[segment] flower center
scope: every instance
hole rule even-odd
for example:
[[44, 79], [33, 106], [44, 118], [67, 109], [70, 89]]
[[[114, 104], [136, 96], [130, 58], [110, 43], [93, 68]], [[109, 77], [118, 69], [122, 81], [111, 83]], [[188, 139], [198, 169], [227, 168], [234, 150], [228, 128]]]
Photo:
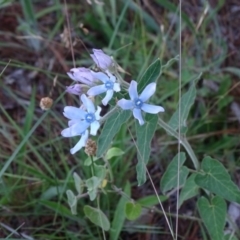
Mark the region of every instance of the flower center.
[[85, 120], [89, 123], [91, 123], [95, 121], [95, 115], [92, 113], [87, 113], [85, 117]]
[[140, 108], [142, 107], [143, 103], [144, 102], [140, 99], [136, 99], [135, 102], [136, 109], [137, 108], [141, 109]]
[[113, 85], [114, 83], [110, 81], [107, 81], [105, 84], [106, 89], [110, 90], [113, 89]]

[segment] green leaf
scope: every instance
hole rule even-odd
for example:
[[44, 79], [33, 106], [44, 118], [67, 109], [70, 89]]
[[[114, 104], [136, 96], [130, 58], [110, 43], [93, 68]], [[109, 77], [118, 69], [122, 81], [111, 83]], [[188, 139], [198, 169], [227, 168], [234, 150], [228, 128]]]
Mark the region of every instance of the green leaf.
[[85, 215], [91, 222], [100, 227], [104, 230], [107, 231], [110, 229], [110, 224], [108, 219], [104, 213], [99, 209], [91, 207], [92, 206], [85, 205], [83, 210]]
[[[187, 125], [186, 123], [188, 115], [192, 105], [193, 105], [196, 97], [196, 92], [195, 83], [202, 75], [202, 73], [199, 74], [199, 75], [195, 77], [192, 81], [192, 84], [188, 91], [184, 94], [183, 95], [180, 102], [181, 104], [180, 121], [179, 120], [179, 103], [177, 109], [173, 115], [172, 116], [168, 124], [172, 129], [176, 130], [180, 128], [182, 133], [186, 133], [187, 131]], [[179, 124], [179, 122], [180, 123], [180, 127]]]
[[201, 168], [203, 172], [203, 173], [197, 175], [195, 179], [196, 184], [197, 184], [201, 187], [206, 189], [215, 194], [226, 199], [227, 200], [235, 202], [240, 203], [240, 191], [237, 186], [231, 179], [231, 178], [227, 171], [222, 164], [218, 161], [208, 156], [203, 159], [203, 160], [201, 164]]
[[95, 176], [100, 179], [102, 180], [105, 179], [106, 175], [107, 172], [105, 167], [102, 165], [100, 165], [94, 164], [94, 168]]
[[232, 103], [234, 98], [233, 97], [233, 96], [225, 96], [221, 97], [221, 98], [218, 103], [218, 111], [220, 112], [222, 109], [223, 108], [230, 105], [231, 101]]
[[[157, 195], [149, 195], [151, 196], [147, 196], [140, 199], [136, 202], [142, 206], [147, 207], [151, 207], [155, 205], [159, 204], [159, 201], [157, 197], [155, 196]], [[167, 200], [168, 198], [168, 196], [160, 195], [159, 198], [161, 202], [161, 203]]]
[[159, 32], [159, 24], [157, 24], [153, 16], [146, 11], [144, 11], [138, 3], [134, 1], [128, 1], [125, 3], [129, 3], [129, 9], [135, 13], [133, 14], [139, 14], [141, 11], [141, 18], [143, 21], [144, 26], [146, 26], [148, 28], [157, 32]]
[[138, 93], [141, 93], [144, 89], [149, 83], [156, 82], [159, 77], [161, 73], [161, 63], [160, 59], [158, 59], [150, 65], [144, 73], [143, 75], [138, 82]]
[[238, 238], [234, 235], [231, 234], [227, 234], [224, 236], [224, 240], [238, 240]]
[[65, 192], [66, 192], [65, 184], [64, 186], [59, 185], [61, 186], [51, 186], [44, 191], [42, 193], [40, 197], [39, 198], [39, 199], [44, 200], [49, 200], [55, 197], [57, 197]]
[[55, 213], [66, 216], [67, 217], [73, 216], [72, 215], [69, 209], [63, 205], [61, 203], [52, 201], [44, 200], [40, 200], [39, 202], [44, 205], [50, 209], [52, 209]]
[[179, 186], [180, 186], [184, 185], [189, 172], [188, 168], [187, 168], [184, 166], [182, 166], [186, 159], [186, 157], [185, 153], [181, 152], [180, 151], [179, 162], [179, 167], [178, 164], [178, 154], [175, 156], [168, 166], [166, 170], [161, 179], [161, 184], [160, 184], [162, 192], [165, 193], [170, 190], [178, 187], [178, 170], [179, 172]]
[[232, 67], [228, 67], [224, 68], [221, 70], [226, 71], [235, 75], [239, 77], [240, 77], [240, 68]]
[[[180, 120], [180, 128], [187, 127], [186, 121], [190, 110], [194, 102], [196, 97], [196, 92], [195, 83], [194, 81], [192, 85], [189, 89], [181, 98]], [[172, 116], [168, 124], [169, 124], [169, 126], [175, 130], [177, 130], [179, 127], [179, 106], [178, 106], [176, 111], [175, 112]]]
[[21, 0], [20, 2], [22, 6], [23, 11], [25, 19], [31, 26], [32, 24], [32, 27], [36, 27], [37, 23], [36, 21], [36, 17], [33, 6], [33, 2], [30, 0]]
[[135, 123], [136, 133], [137, 138], [136, 143], [137, 150], [138, 154], [138, 163], [136, 167], [138, 184], [139, 186], [145, 183], [146, 179], [146, 165], [148, 162], [151, 151], [151, 141], [154, 135], [154, 133], [156, 129], [158, 119], [157, 115], [150, 114], [146, 114], [145, 121], [144, 125], [140, 126], [138, 122]]
[[197, 207], [198, 205], [198, 210], [203, 221], [211, 237], [211, 239], [218, 240], [223, 240], [224, 238], [224, 232], [223, 232], [225, 224], [227, 209], [226, 203], [225, 200], [220, 197], [216, 196], [209, 201], [204, 197], [202, 197], [198, 200]]
[[197, 195], [198, 193], [199, 186], [195, 183], [195, 180], [196, 174], [194, 173], [190, 175], [190, 176], [186, 181], [186, 182], [181, 191], [179, 199], [179, 208], [181, 207], [182, 203], [188, 199], [189, 199]]
[[140, 204], [136, 203], [128, 202], [127, 204], [126, 202], [125, 209], [125, 213], [126, 217], [130, 220], [134, 220], [138, 218], [140, 216], [142, 208]]
[[89, 158], [86, 158], [84, 162], [84, 166], [88, 166], [92, 165], [92, 161], [94, 162], [98, 160], [100, 158], [96, 157], [93, 157], [93, 159], [90, 158], [92, 157], [87, 157]]
[[67, 190], [66, 192], [68, 200], [68, 203], [71, 209], [72, 214], [75, 215], [77, 214], [77, 199], [73, 192], [71, 190]]
[[[128, 200], [128, 198], [124, 195], [122, 195], [116, 207], [116, 210], [114, 211], [114, 215], [110, 232], [110, 240], [117, 240], [119, 239], [119, 235], [123, 226], [125, 219], [125, 214], [122, 213], [125, 211], [125, 206]], [[124, 193], [128, 196], [131, 197], [131, 187], [129, 182], [127, 182], [124, 189]]]
[[86, 184], [89, 196], [91, 201], [92, 201], [96, 198], [97, 194], [97, 190], [102, 181], [103, 180], [95, 176], [92, 177], [86, 180]]
[[75, 185], [76, 191], [77, 189], [78, 194], [82, 194], [83, 190], [84, 187], [83, 182], [79, 175], [75, 172], [74, 171], [73, 176]]
[[106, 160], [109, 160], [114, 157], [123, 155], [124, 154], [124, 150], [123, 152], [120, 148], [112, 147], [114, 148], [111, 148], [107, 151], [106, 156]]
[[129, 110], [123, 110], [125, 111], [120, 111], [109, 117], [105, 123], [98, 141], [97, 157], [100, 157], [108, 150], [113, 138], [119, 131], [121, 126], [129, 119], [132, 114], [133, 113]]

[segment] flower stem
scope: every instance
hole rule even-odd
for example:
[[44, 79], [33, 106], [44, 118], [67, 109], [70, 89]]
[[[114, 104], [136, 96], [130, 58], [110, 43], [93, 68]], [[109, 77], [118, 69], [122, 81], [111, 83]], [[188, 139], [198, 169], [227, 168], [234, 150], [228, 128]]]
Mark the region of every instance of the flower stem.
[[95, 171], [94, 167], [93, 156], [92, 155], [90, 156], [91, 162], [91, 166], [92, 176], [95, 176]]
[[199, 170], [200, 166], [199, 162], [192, 148], [188, 142], [186, 138], [181, 135], [179, 139], [179, 137], [178, 133], [173, 129], [159, 117], [158, 120], [158, 124], [163, 128], [171, 135], [175, 137], [184, 147], [188, 153], [191, 159], [196, 170]]
[[113, 173], [112, 170], [111, 166], [108, 160], [106, 159], [104, 159], [105, 165], [105, 167], [106, 165], [109, 173], [110, 182], [113, 183], [114, 181]]
[[[97, 207], [99, 210], [100, 211], [101, 211], [100, 206], [100, 195], [98, 195], [97, 200]], [[106, 240], [106, 236], [104, 231], [103, 226], [101, 226], [103, 237], [104, 240]], [[100, 219], [101, 224], [103, 220], [101, 219], [101, 215], [99, 215]]]
[[115, 73], [114, 73], [117, 78], [119, 81], [121, 86], [127, 89], [129, 88], [129, 83], [123, 80], [120, 74], [116, 71]]

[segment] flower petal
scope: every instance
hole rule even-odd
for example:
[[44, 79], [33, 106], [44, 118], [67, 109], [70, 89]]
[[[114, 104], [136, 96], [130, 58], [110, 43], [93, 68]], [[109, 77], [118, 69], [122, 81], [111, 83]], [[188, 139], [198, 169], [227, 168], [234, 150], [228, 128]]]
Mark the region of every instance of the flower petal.
[[85, 94], [83, 94], [81, 95], [81, 99], [83, 103], [83, 104], [87, 110], [89, 114], [90, 113], [94, 113], [95, 111], [95, 107], [92, 101], [88, 98], [87, 98]]
[[85, 146], [88, 139], [89, 134], [87, 129], [81, 136], [81, 137], [77, 144], [71, 149], [70, 148], [70, 153], [73, 154], [74, 154], [78, 151], [83, 147]]
[[70, 127], [80, 121], [78, 120], [80, 119], [75, 119], [73, 120], [69, 120], [68, 123], [69, 128]]
[[100, 120], [101, 118], [100, 114], [102, 109], [101, 107], [97, 106], [97, 111], [95, 113], [95, 118], [96, 120]]
[[106, 92], [106, 96], [102, 99], [102, 103], [105, 107], [111, 99], [113, 95], [114, 91], [113, 90], [109, 90]]
[[73, 68], [69, 70], [71, 71], [67, 73], [69, 77], [75, 81], [78, 81], [90, 86], [94, 84], [95, 80], [94, 82], [94, 77], [93, 77], [90, 69], [82, 67], [78, 68]]
[[72, 72], [67, 72], [68, 75], [72, 80], [77, 81], [78, 81], [75, 76], [74, 76]]
[[98, 65], [98, 60], [95, 56], [94, 54], [90, 54], [90, 55], [92, 58], [96, 65]]
[[[72, 137], [71, 130], [70, 126], [69, 128], [67, 128], [61, 131], [61, 135], [64, 137]], [[79, 133], [79, 135], [80, 135], [80, 134]]]
[[89, 89], [87, 93], [89, 96], [94, 96], [98, 95], [107, 91], [106, 87], [104, 86], [106, 85], [97, 85], [99, 86], [95, 86]]
[[90, 134], [95, 136], [96, 135], [98, 130], [100, 126], [100, 123], [97, 121], [93, 121], [95, 122], [91, 123], [90, 130]]
[[141, 109], [145, 112], [153, 114], [156, 114], [160, 112], [164, 112], [165, 111], [163, 107], [155, 105], [147, 104], [145, 103], [143, 104]]
[[112, 82], [116, 82], [116, 78], [110, 71], [106, 70], [106, 72], [109, 78]]
[[91, 71], [91, 73], [94, 78], [99, 80], [103, 82], [103, 83], [107, 83], [105, 82], [109, 81], [109, 77], [105, 74], [102, 72], [97, 72]]
[[121, 90], [120, 85], [119, 83], [114, 83], [113, 88], [113, 89], [115, 92], [119, 92]]
[[104, 53], [102, 50], [98, 49], [93, 49], [93, 54], [90, 54], [90, 55], [95, 63], [96, 63], [96, 65], [102, 69], [107, 69], [113, 65], [113, 61], [111, 57]]
[[79, 108], [71, 106], [66, 106], [65, 108], [64, 106], [64, 110], [63, 114], [66, 118], [71, 119], [84, 119], [85, 115], [86, 115], [86, 111], [83, 110]]
[[72, 125], [68, 128], [64, 129], [61, 133], [62, 136], [65, 137], [72, 137], [81, 135], [89, 126], [90, 124], [88, 122], [84, 121], [79, 121], [79, 122]]
[[143, 125], [144, 123], [144, 121], [142, 117], [141, 110], [136, 108], [134, 109], [133, 110], [133, 116], [138, 120], [140, 125]]
[[65, 91], [72, 94], [76, 95], [80, 95], [82, 91], [81, 85], [79, 84], [76, 84], [66, 87], [66, 90]]
[[155, 93], [156, 87], [156, 83], [153, 82], [153, 83], [148, 84], [140, 95], [139, 98], [144, 102], [145, 102]]
[[133, 109], [134, 107], [134, 103], [130, 100], [122, 99], [118, 101], [117, 104], [117, 105], [123, 109], [124, 110]]
[[138, 97], [137, 86], [137, 82], [133, 80], [132, 80], [130, 84], [129, 91], [129, 95], [132, 101], [136, 100]]

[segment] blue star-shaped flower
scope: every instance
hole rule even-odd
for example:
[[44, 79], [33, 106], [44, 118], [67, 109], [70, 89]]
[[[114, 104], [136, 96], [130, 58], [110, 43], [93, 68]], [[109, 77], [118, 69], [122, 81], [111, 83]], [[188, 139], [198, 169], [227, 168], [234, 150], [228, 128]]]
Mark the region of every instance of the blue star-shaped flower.
[[87, 94], [90, 96], [95, 96], [100, 94], [106, 92], [106, 96], [103, 98], [102, 103], [105, 107], [111, 99], [115, 90], [115, 92], [120, 92], [120, 84], [118, 83], [116, 83], [116, 77], [113, 75], [108, 71], [105, 72], [109, 75], [104, 74], [106, 73], [101, 72], [97, 72], [91, 71], [92, 75], [94, 78], [99, 80], [104, 83], [104, 84], [92, 87], [88, 90]]
[[90, 134], [92, 135], [96, 135], [100, 125], [99, 121], [101, 117], [100, 115], [101, 109], [100, 107], [97, 107], [97, 112], [93, 103], [90, 99], [88, 99], [84, 93], [80, 96], [83, 103], [83, 107], [88, 111], [86, 111], [80, 108], [70, 106], [66, 106], [63, 113], [66, 118], [70, 119], [68, 122], [68, 128], [64, 129], [61, 133], [62, 137], [67, 137], [82, 136], [80, 140], [77, 144], [71, 151], [75, 153], [75, 152], [79, 150], [84, 146], [85, 146], [87, 138], [88, 138], [88, 132], [87, 128], [90, 127]]
[[122, 99], [118, 101], [117, 105], [121, 107], [122, 109], [127, 110], [131, 109], [133, 112], [134, 117], [138, 120], [140, 125], [144, 125], [144, 120], [143, 120], [141, 111], [148, 112], [146, 113], [156, 114], [160, 112], [164, 112], [164, 108], [160, 106], [152, 105], [145, 103], [155, 92], [156, 88], [156, 83], [151, 83], [147, 85], [140, 95], [141, 96], [138, 96], [137, 87], [137, 82], [133, 80], [132, 80], [130, 84], [129, 91], [129, 95], [131, 100]]

